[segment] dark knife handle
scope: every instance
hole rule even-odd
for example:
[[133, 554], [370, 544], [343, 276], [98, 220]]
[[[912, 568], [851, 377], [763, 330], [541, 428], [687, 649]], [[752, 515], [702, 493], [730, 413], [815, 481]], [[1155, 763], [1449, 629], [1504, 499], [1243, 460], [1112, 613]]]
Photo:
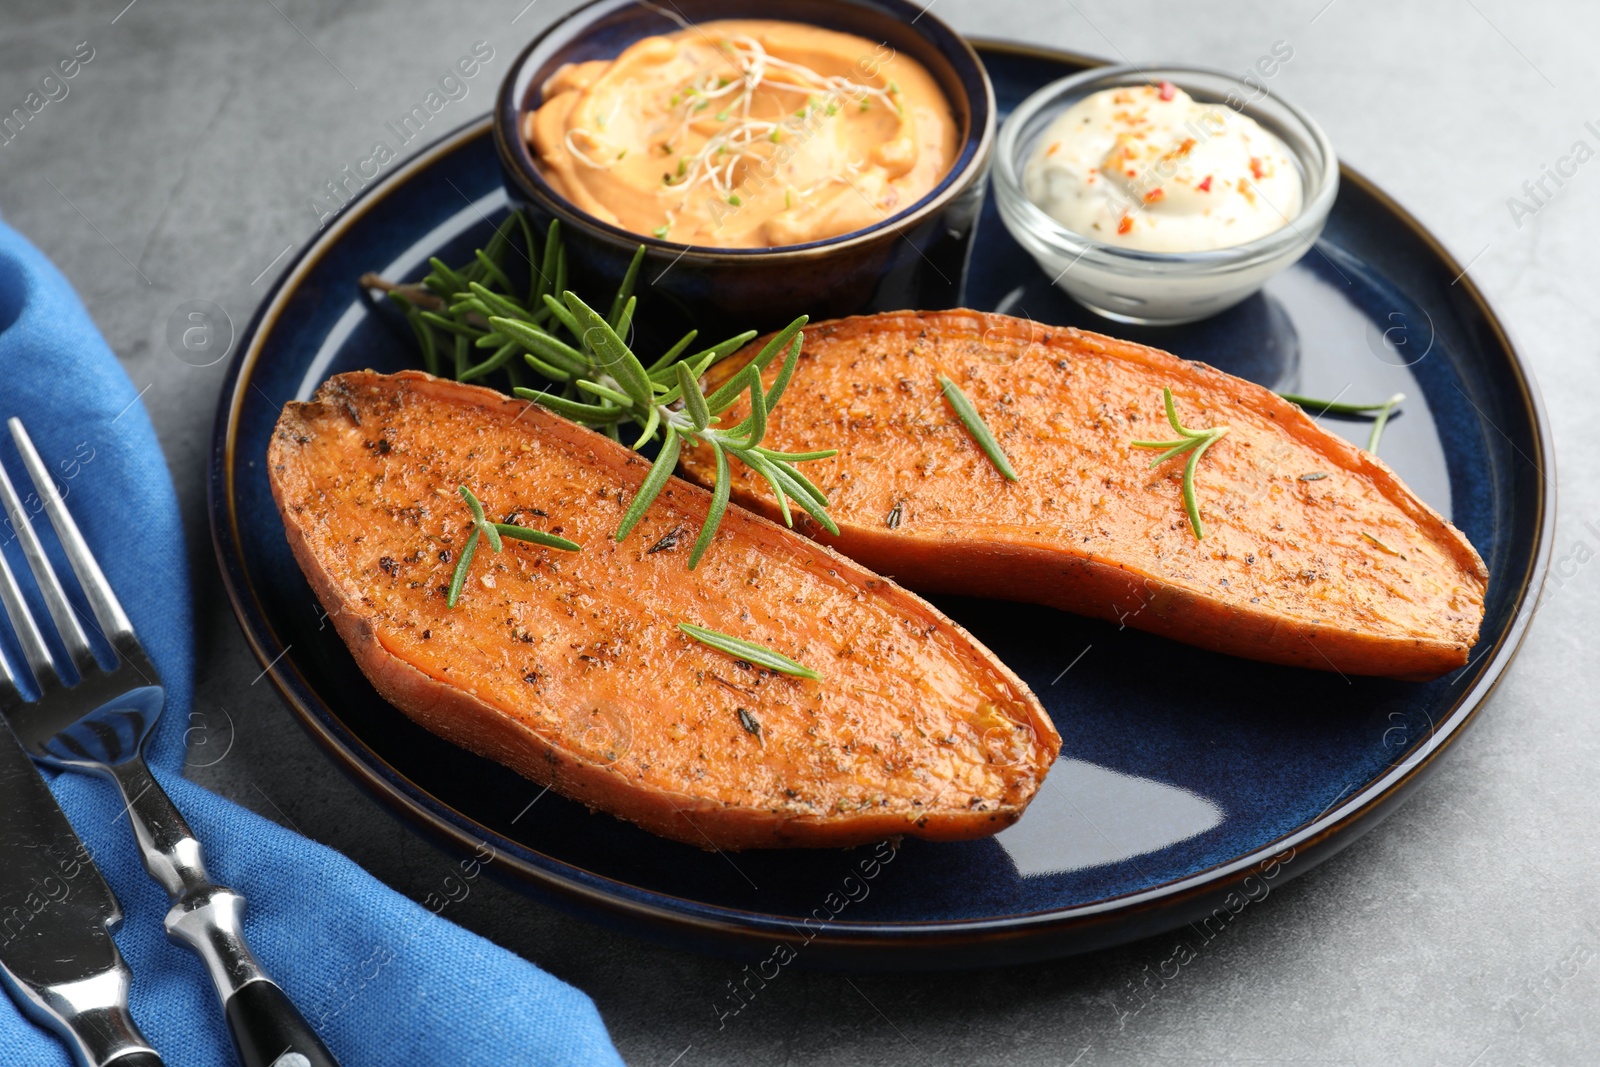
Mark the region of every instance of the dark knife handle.
[[105, 1067], [164, 1067], [163, 1061], [155, 1054], [151, 1052], [134, 1052], [110, 1061]]
[[281, 988], [271, 981], [263, 979], [244, 984], [230, 996], [225, 1005], [225, 1013], [242, 1067], [338, 1067], [337, 1062]]

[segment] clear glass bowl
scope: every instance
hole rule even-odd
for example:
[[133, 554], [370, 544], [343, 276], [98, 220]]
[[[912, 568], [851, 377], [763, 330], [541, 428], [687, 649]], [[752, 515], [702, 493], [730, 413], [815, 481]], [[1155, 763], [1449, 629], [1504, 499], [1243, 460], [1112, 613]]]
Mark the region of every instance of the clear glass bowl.
[[[1006, 227], [1053, 281], [1086, 307], [1113, 320], [1144, 324], [1174, 324], [1206, 318], [1245, 299], [1307, 252], [1320, 234], [1338, 191], [1339, 166], [1330, 141], [1318, 124], [1303, 112], [1270, 94], [1251, 100], [1259, 90], [1221, 72], [1200, 69], [1112, 66], [1096, 68], [1049, 84], [1024, 100], [1003, 124], [997, 144], [994, 177], [996, 204]], [[1303, 185], [1302, 210], [1287, 226], [1256, 240], [1229, 248], [1189, 253], [1150, 252], [1108, 245], [1062, 226], [1028, 198], [1020, 178], [1037, 140], [1059, 113], [1086, 96], [1107, 89], [1169, 81], [1202, 102], [1232, 106], [1279, 137], [1300, 169]]]

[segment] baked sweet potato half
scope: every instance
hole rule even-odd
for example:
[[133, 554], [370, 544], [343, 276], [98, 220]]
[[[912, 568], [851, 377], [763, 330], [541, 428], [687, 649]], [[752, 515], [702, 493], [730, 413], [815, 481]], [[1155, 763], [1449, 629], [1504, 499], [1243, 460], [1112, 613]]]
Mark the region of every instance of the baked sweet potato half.
[[[1057, 756], [1061, 739], [1028, 687], [962, 629], [919, 598], [822, 546], [738, 508], [730, 508], [708, 553], [692, 573], [683, 560], [709, 507], [709, 493], [674, 478], [624, 543], [612, 536], [650, 464], [610, 439], [518, 399], [411, 371], [391, 376], [367, 372], [335, 376], [308, 402], [285, 405], [269, 450], [270, 480], [294, 554], [359, 665], [380, 693], [422, 726], [559, 792], [664, 836], [704, 848], [853, 845], [896, 834], [958, 840], [991, 834], [1017, 820]], [[447, 586], [473, 524], [459, 485], [480, 498], [490, 517], [570, 538], [583, 548], [570, 553], [506, 538], [499, 554], [480, 543], [457, 605], [447, 608]], [[704, 626], [767, 647], [819, 673], [818, 681], [770, 671], [691, 639], [678, 624]]]
[[[837, 458], [807, 464], [807, 473], [827, 494], [840, 535], [830, 538], [805, 516], [796, 518], [806, 532], [913, 589], [1035, 602], [1110, 620], [1225, 653], [1277, 663], [1355, 674], [1426, 680], [1463, 665], [1478, 636], [1489, 575], [1465, 536], [1415, 495], [1383, 461], [1319, 427], [1297, 407], [1260, 386], [1146, 346], [1004, 316], [960, 310], [856, 317], [808, 327], [798, 373], [768, 421], [767, 446], [784, 450], [838, 448]], [[1151, 469], [1152, 452], [1131, 446], [1136, 439], [1171, 439], [1161, 397], [1170, 386], [1185, 426], [1231, 428], [1198, 463], [1195, 490], [1206, 536], [1197, 539], [1186, 515], [1180, 484], [1186, 456]], [[939, 375], [948, 376], [972, 402], [1020, 476], [1009, 482], [977, 445], [940, 390]], [[732, 499], [774, 517], [773, 498], [762, 479], [735, 467]], [[713, 386], [745, 363], [760, 341], [712, 369]], [[706, 455], [686, 451], [680, 468], [698, 481], [710, 474]], [[730, 424], [747, 414], [738, 406], [724, 417]]]

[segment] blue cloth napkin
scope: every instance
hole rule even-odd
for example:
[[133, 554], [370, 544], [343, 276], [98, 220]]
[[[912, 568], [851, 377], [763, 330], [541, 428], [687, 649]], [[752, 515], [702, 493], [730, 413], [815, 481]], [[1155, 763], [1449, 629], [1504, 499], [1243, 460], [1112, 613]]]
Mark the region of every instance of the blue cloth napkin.
[[[185, 549], [174, 490], [157, 440], [138, 395], [61, 273], [20, 235], [0, 222], [0, 419], [20, 414], [47, 464], [57, 471], [71, 510], [117, 591], [166, 686], [166, 712], [147, 752], [156, 774], [203, 841], [212, 878], [247, 897], [245, 928], [253, 949], [345, 1067], [412, 1065], [621, 1064], [591, 999], [517, 956], [449, 922], [380, 883], [342, 855], [294, 834], [182, 778], [193, 693], [192, 615]], [[116, 939], [133, 972], [131, 1013], [170, 1067], [220, 1067], [236, 1063], [225, 1021], [198, 959], [164, 938], [165, 894], [144, 874], [114, 785], [81, 775], [62, 774], [51, 785], [121, 903], [126, 917]], [[36, 1029], [0, 994], [0, 1066], [67, 1067], [70, 1058], [52, 1036]], [[14, 571], [26, 571], [9, 528], [0, 528]], [[6, 433], [0, 455], [15, 477], [23, 472]]]

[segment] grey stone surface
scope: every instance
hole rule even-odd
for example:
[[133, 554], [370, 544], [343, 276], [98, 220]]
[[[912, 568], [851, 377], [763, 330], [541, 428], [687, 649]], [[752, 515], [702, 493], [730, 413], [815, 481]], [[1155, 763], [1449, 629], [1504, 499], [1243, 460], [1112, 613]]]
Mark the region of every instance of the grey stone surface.
[[[943, 977], [849, 977], [789, 970], [720, 1030], [711, 1004], [734, 968], [591, 927], [483, 881], [451, 916], [593, 994], [627, 1060], [641, 1067], [725, 1063], [1228, 1063], [1581, 1064], [1600, 1060], [1600, 850], [1597, 845], [1600, 661], [1593, 650], [1600, 582], [1600, 450], [1588, 445], [1600, 399], [1600, 324], [1592, 249], [1600, 217], [1600, 162], [1589, 162], [1532, 217], [1513, 221], [1506, 201], [1581, 138], [1599, 147], [1600, 101], [1593, 78], [1600, 9], [1583, 2], [1300, 0], [1246, 3], [1085, 0], [936, 0], [935, 12], [962, 29], [1149, 63], [1171, 60], [1242, 72], [1280, 39], [1296, 52], [1271, 85], [1321, 118], [1347, 162], [1369, 174], [1432, 227], [1501, 310], [1543, 385], [1561, 456], [1557, 572], [1520, 657], [1475, 727], [1404, 809], [1337, 859], [1275, 892], [1149, 999], [1132, 990], [1171, 950], [1163, 939], [1048, 965]], [[95, 58], [0, 156], [0, 209], [66, 271], [146, 398], [177, 481], [190, 540], [199, 605], [199, 711], [230, 715], [238, 736], [227, 758], [193, 776], [238, 801], [339, 849], [418, 900], [437, 886], [452, 861], [401, 827], [329, 765], [258, 676], [216, 582], [204, 509], [204, 455], [222, 369], [180, 363], [165, 343], [168, 316], [185, 300], [216, 301], [241, 329], [282, 260], [317, 228], [308, 200], [477, 39], [492, 43], [497, 56], [451, 113], [452, 124], [483, 111], [514, 49], [567, 5], [558, 0], [439, 4], [271, 0], [190, 5], [174, 0], [0, 0], [0, 110], [10, 111], [52, 64], [87, 39]]]

